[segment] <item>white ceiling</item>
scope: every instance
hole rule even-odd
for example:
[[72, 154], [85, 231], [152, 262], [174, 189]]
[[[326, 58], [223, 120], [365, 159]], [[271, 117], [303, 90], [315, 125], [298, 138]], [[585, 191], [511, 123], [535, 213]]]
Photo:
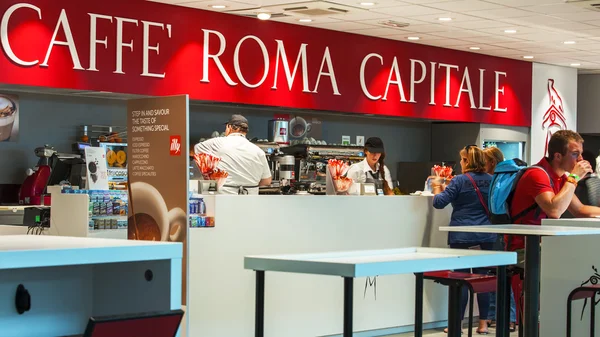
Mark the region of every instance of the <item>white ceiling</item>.
[[[262, 11], [272, 13], [271, 20], [397, 40], [407, 41], [407, 37], [418, 36], [420, 40], [410, 42], [522, 60], [524, 56], [535, 56], [531, 61], [565, 66], [578, 65], [581, 73], [600, 73], [600, 0], [388, 0], [339, 0], [317, 1], [295, 0], [211, 0], [200, 1], [179, 0], [150, 0], [152, 1], [241, 15], [254, 15]], [[345, 10], [347, 13], [313, 16], [302, 15], [285, 9], [303, 6], [313, 9], [327, 9], [332, 7]], [[410, 24], [403, 28], [391, 28], [380, 23], [389, 20]], [[361, 1], [371, 1], [376, 4], [368, 7], [361, 5]], [[211, 5], [226, 5], [226, 9], [213, 9]], [[314, 20], [309, 23], [298, 22], [301, 17]], [[440, 21], [439, 17], [451, 17], [452, 21]], [[509, 34], [503, 31], [512, 29], [518, 32]], [[575, 41], [575, 44], [564, 44], [565, 41]], [[592, 4], [598, 4], [598, 10], [593, 9]], [[478, 46], [481, 50], [469, 50]]]

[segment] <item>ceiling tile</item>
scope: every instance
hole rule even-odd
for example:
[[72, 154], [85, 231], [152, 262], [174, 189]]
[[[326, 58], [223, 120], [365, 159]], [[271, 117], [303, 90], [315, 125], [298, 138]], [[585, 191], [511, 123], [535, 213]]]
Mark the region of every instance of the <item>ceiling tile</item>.
[[531, 15], [526, 17], [510, 18], [501, 18], [497, 20], [503, 22], [523, 26], [530, 26], [534, 27], [543, 26], [543, 27], [551, 25], [554, 23], [566, 21], [562, 19], [545, 15]]
[[444, 12], [443, 10], [417, 5], [408, 5], [406, 6], [402, 6], [379, 9], [375, 8], [373, 11], [391, 15], [399, 15], [404, 17], [408, 17], [420, 15], [443, 14]]
[[533, 15], [532, 13], [524, 10], [513, 8], [504, 8], [502, 9], [497, 9], [478, 11], [466, 11], [465, 14], [479, 17], [489, 19], [502, 19], [524, 17]]
[[387, 14], [380, 13], [370, 10], [368, 11], [363, 11], [351, 12], [337, 16], [337, 15], [334, 17], [347, 21], [367, 20], [376, 19], [381, 19], [390, 18], [391, 16]]
[[561, 18], [567, 20], [582, 22], [583, 21], [594, 21], [599, 22], [600, 20], [600, 12], [592, 11], [585, 11], [587, 12], [567, 13], [558, 13], [552, 14], [552, 16]]
[[352, 33], [365, 35], [379, 37], [394, 35], [398, 35], [398, 29], [392, 28], [385, 28], [381, 27], [383, 28], [371, 28], [367, 29], [353, 30]]
[[435, 3], [427, 4], [428, 7], [436, 8], [441, 9], [447, 11], [456, 12], [473, 11], [480, 10], [501, 9], [506, 7], [500, 5], [477, 0], [458, 0], [460, 1], [455, 1]]
[[376, 19], [360, 20], [354, 20], [354, 22], [380, 27], [386, 27], [382, 25], [382, 23], [383, 22], [390, 20], [398, 22], [403, 23], [409, 24], [409, 28], [412, 25], [422, 25], [425, 23], [424, 22], [408, 18], [406, 18], [395, 16], [390, 16], [387, 18]]
[[434, 24], [424, 24], [420, 25], [411, 25], [403, 29], [405, 30], [413, 32], [423, 33], [427, 33], [440, 32], [448, 31], [448, 27], [442, 26], [444, 25]]
[[455, 30], [457, 31], [441, 32], [436, 32], [431, 34], [431, 35], [438, 36], [445, 38], [456, 39], [475, 38], [480, 37], [486, 37], [489, 35], [487, 34], [478, 32], [470, 30]]
[[597, 27], [593, 26], [583, 23], [571, 21], [563, 21], [565, 22], [561, 22], [549, 23], [547, 27], [549, 30], [560, 31], [571, 31], [586, 30], [590, 30], [595, 28]]
[[[183, 3], [182, 6], [193, 8], [208, 10], [220, 12], [225, 12], [233, 10], [247, 9], [256, 7], [257, 6], [251, 3], [246, 3], [230, 1], [226, 1], [214, 0], [215, 1], [189, 2]], [[228, 6], [224, 9], [220, 9], [216, 10], [211, 7], [209, 7], [213, 5], [223, 5]]]
[[443, 24], [446, 26], [450, 26], [459, 28], [464, 29], [473, 29], [477, 30], [488, 29], [503, 27], [507, 26], [506, 23], [489, 20], [485, 20], [477, 19], [474, 21], [459, 21], [457, 20]]
[[[512, 36], [517, 37], [524, 34], [531, 34], [539, 32], [539, 29], [531, 27], [504, 24], [504, 25], [499, 27], [489, 28], [477, 29], [478, 31], [491, 34], [499, 34], [507, 36]], [[503, 31], [507, 29], [513, 29], [518, 32], [513, 34], [508, 34]]]
[[[481, 21], [481, 18], [476, 17], [457, 13], [450, 13], [446, 12], [443, 14], [439, 14], [418, 15], [410, 16], [415, 19], [426, 22], [433, 23], [437, 23], [445, 25], [452, 25], [453, 22], [458, 22]], [[453, 21], [445, 22], [438, 20], [441, 17], [451, 17]]]
[[372, 26], [364, 24], [354, 22], [340, 21], [341, 22], [314, 24], [313, 26], [332, 30], [351, 31], [356, 30], [372, 28]]
[[584, 12], [588, 12], [589, 10], [579, 6], [572, 4], [562, 3], [558, 3], [560, 4], [541, 5], [521, 7], [521, 9], [530, 11], [538, 13], [549, 14], [559, 14]]
[[453, 0], [401, 0], [404, 2], [414, 4], [424, 4], [437, 3], [455, 1]]
[[287, 17], [272, 18], [271, 20], [290, 24], [294, 24], [306, 26], [315, 26], [316, 24], [329, 23], [336, 23], [340, 22], [340, 20], [332, 18], [324, 17], [312, 18], [313, 21], [308, 23], [298, 21], [298, 20], [303, 17], [297, 16], [285, 16]]
[[490, 36], [473, 37], [465, 39], [466, 40], [476, 43], [493, 44], [505, 42], [517, 42], [522, 41], [520, 42], [524, 41], [513, 37], [505, 36], [500, 36], [488, 35]]
[[529, 6], [538, 5], [557, 4], [564, 3], [564, 0], [485, 0], [486, 2], [498, 4], [511, 7], [522, 7]]

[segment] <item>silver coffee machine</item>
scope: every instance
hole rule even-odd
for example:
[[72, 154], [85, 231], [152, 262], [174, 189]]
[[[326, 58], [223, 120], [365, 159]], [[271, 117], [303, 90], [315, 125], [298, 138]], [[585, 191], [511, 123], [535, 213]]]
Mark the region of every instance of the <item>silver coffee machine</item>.
[[285, 144], [285, 145], [289, 144], [288, 133], [289, 135], [289, 121], [282, 119], [275, 119], [269, 121], [268, 128], [268, 141], [274, 143], [281, 144]]

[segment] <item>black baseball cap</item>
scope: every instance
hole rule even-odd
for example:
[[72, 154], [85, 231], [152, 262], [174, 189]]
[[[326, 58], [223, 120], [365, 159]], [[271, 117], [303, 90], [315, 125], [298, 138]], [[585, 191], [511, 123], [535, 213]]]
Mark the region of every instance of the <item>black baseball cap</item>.
[[380, 138], [376, 137], [371, 137], [367, 139], [365, 143], [365, 147], [369, 152], [374, 153], [385, 153], [383, 141]]
[[239, 114], [235, 114], [233, 115], [232, 115], [228, 122], [224, 123], [227, 125], [237, 126], [242, 127], [248, 128], [248, 120], [243, 116]]

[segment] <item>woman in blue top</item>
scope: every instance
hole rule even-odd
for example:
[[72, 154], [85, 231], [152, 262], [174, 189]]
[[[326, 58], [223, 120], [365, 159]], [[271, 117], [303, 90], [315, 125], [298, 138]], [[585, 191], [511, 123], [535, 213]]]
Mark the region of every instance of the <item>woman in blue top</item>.
[[[469, 145], [460, 151], [462, 174], [454, 177], [445, 189], [437, 182], [432, 183], [434, 195], [433, 206], [437, 209], [444, 209], [448, 204], [452, 204], [453, 210], [449, 226], [474, 226], [491, 224], [489, 220], [486, 202], [492, 177], [490, 174], [486, 173], [486, 163], [483, 151], [475, 145]], [[471, 249], [494, 250], [494, 245], [497, 240], [497, 234], [477, 233], [450, 232], [448, 236], [448, 243], [451, 248], [464, 249]], [[489, 293], [477, 294], [479, 310], [479, 328], [475, 331], [479, 334], [488, 334], [487, 323], [490, 301]], [[461, 304], [463, 318], [466, 309], [468, 294], [467, 288], [463, 288]], [[487, 274], [487, 269], [455, 270], [458, 272]]]

